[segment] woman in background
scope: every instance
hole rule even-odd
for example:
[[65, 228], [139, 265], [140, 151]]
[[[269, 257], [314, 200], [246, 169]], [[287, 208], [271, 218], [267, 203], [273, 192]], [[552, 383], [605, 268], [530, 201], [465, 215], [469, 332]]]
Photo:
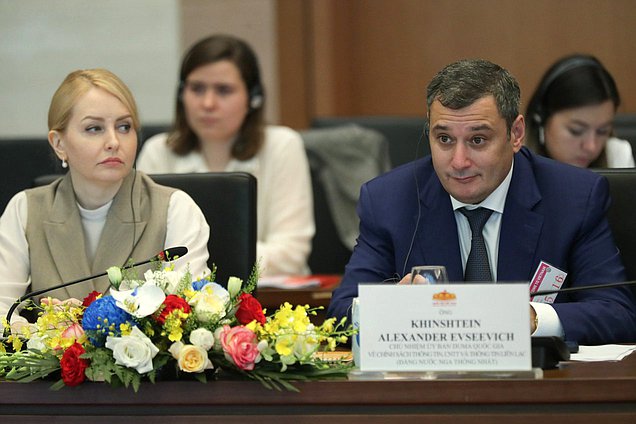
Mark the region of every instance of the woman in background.
[[262, 275], [307, 274], [307, 261], [315, 229], [309, 168], [302, 140], [298, 133], [288, 128], [263, 124], [263, 110], [265, 99], [257, 59], [251, 48], [241, 40], [227, 35], [213, 35], [198, 42], [185, 54], [181, 67], [174, 126], [171, 132], [154, 136], [144, 143], [137, 164], [137, 168], [148, 173], [245, 172], [253, 174], [257, 179], [257, 253]]
[[[186, 246], [189, 250], [187, 256], [174, 262], [176, 269], [185, 269], [188, 265], [194, 277], [201, 277], [210, 273], [207, 267], [209, 228], [200, 209], [186, 193], [156, 184], [141, 172], [132, 172], [137, 148], [138, 114], [133, 96], [126, 85], [115, 75], [104, 69], [77, 70], [69, 74], [54, 94], [49, 108], [48, 123], [49, 129], [48, 140], [56, 155], [69, 172], [49, 185], [19, 192], [10, 201], [0, 219], [0, 314], [4, 315], [15, 301], [30, 289], [35, 291], [103, 272], [111, 266], [125, 266], [130, 260], [143, 261], [169, 247]], [[62, 299], [82, 299], [92, 291], [105, 292], [109, 287], [108, 278], [101, 278], [49, 292], [47, 296]], [[11, 321], [14, 330], [27, 321], [16, 314]]]
[[630, 143], [612, 136], [614, 118], [621, 100], [614, 79], [604, 66], [594, 56], [577, 54], [562, 58], [551, 66], [542, 78], [537, 89], [531, 98], [526, 112], [527, 134], [526, 144], [536, 152], [559, 161], [581, 167], [608, 168], [634, 167], [634, 160]]

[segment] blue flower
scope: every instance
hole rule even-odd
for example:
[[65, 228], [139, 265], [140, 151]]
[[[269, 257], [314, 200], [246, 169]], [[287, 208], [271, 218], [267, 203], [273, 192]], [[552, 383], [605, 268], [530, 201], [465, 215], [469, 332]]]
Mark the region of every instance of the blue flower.
[[92, 344], [97, 347], [103, 347], [107, 336], [111, 334], [118, 336], [120, 333], [120, 325], [133, 319], [128, 313], [116, 306], [116, 302], [114, 298], [109, 296], [94, 300], [84, 312], [82, 323], [82, 327], [86, 332]]
[[192, 289], [196, 291], [200, 291], [202, 287], [209, 283], [210, 281], [206, 279], [202, 279], [197, 281], [192, 282]]

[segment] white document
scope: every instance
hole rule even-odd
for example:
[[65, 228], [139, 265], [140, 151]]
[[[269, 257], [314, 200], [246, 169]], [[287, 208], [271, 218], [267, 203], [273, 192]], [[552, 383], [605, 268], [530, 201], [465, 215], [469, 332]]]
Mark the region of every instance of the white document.
[[587, 346], [581, 345], [578, 352], [570, 355], [570, 360], [575, 361], [585, 361], [589, 362], [598, 361], [617, 361], [621, 360], [636, 350], [636, 345], [625, 345], [609, 344], [611, 345]]

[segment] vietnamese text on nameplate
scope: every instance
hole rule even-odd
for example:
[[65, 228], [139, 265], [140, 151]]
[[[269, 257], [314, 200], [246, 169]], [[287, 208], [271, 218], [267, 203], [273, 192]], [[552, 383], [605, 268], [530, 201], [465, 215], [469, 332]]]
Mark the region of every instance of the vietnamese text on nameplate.
[[446, 285], [359, 285], [360, 352], [360, 371], [523, 371], [531, 369], [531, 357], [528, 288], [527, 284], [450, 284]]

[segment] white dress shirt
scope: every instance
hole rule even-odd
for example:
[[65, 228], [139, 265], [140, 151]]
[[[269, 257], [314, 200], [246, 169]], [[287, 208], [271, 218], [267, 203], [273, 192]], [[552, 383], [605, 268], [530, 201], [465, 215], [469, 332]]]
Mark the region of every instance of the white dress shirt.
[[[261, 149], [254, 158], [245, 161], [231, 160], [224, 171], [229, 172], [246, 172], [256, 176], [257, 182], [257, 256], [261, 270], [261, 276], [305, 274], [309, 272], [307, 262], [315, 229], [313, 213], [313, 197], [309, 167], [302, 139], [298, 133], [289, 128], [280, 126], [266, 126], [264, 143]], [[137, 160], [137, 169], [149, 174], [160, 173], [183, 173], [210, 172], [201, 152], [193, 151], [184, 156], [176, 155], [166, 144], [168, 133], [155, 135], [145, 142]], [[211, 201], [222, 201], [222, 199], [211, 199]]]
[[[497, 281], [498, 252], [502, 217], [514, 167], [514, 160], [509, 173], [499, 186], [485, 199], [480, 204], [466, 204], [450, 196], [458, 231], [462, 263], [465, 271], [466, 264], [470, 251], [472, 234], [468, 220], [459, 210], [463, 207], [470, 209], [481, 207], [493, 210], [492, 214], [484, 226], [483, 235], [488, 255], [493, 280]], [[530, 302], [537, 315], [538, 321], [537, 329], [532, 336], [556, 336], [563, 337], [564, 332], [559, 318], [552, 305]]]

